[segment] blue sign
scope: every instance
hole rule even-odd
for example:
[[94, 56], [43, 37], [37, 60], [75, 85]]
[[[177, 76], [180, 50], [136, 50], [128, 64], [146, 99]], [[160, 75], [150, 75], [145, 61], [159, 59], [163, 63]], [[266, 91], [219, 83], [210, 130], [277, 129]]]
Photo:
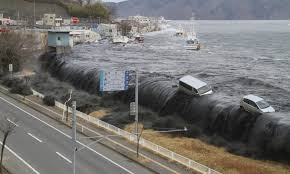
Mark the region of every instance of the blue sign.
[[100, 91], [119, 91], [128, 90], [129, 82], [129, 71], [123, 71], [119, 70], [115, 71], [111, 71], [107, 70], [109, 71], [100, 71], [99, 75], [100, 83]]

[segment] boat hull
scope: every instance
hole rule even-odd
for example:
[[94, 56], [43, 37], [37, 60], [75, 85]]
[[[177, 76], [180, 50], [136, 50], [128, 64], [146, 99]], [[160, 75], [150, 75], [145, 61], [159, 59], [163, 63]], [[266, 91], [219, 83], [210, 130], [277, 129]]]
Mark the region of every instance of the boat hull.
[[184, 46], [186, 50], [200, 50], [200, 44], [196, 44], [192, 45], [188, 45]]

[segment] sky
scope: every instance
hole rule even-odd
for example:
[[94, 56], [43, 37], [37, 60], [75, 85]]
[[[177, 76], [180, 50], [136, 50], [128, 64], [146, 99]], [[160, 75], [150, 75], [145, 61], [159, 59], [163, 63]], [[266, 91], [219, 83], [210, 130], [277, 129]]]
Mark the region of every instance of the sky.
[[125, 0], [103, 0], [103, 2], [120, 2]]

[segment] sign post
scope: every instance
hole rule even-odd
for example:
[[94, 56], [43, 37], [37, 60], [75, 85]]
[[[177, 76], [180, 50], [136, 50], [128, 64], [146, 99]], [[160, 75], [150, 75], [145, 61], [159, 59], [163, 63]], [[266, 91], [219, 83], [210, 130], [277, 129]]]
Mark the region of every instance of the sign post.
[[135, 102], [131, 102], [130, 105], [130, 116], [135, 116], [136, 112], [136, 103]]
[[139, 84], [138, 79], [138, 72], [136, 68], [135, 74], [136, 72], [136, 77], [135, 81], [136, 79], [135, 86], [135, 128], [136, 136], [137, 140], [136, 138], [137, 147], [136, 151], [137, 155], [137, 159], [139, 156], [139, 138], [140, 138], [138, 127], [139, 122], [138, 109], [138, 97], [139, 99], [138, 92], [138, 86], [139, 86], [138, 82]]
[[[101, 92], [108, 91], [106, 92], [115, 91], [121, 91], [128, 90], [129, 82], [129, 71], [122, 71], [118, 70], [116, 71], [100, 71], [100, 84], [99, 88]], [[136, 148], [137, 158], [139, 155], [139, 139], [141, 135], [139, 135], [138, 124], [139, 124], [138, 107], [138, 88], [139, 84], [138, 79], [138, 72], [136, 68], [135, 73], [136, 76], [135, 81], [136, 79], [135, 86], [135, 101], [136, 102], [130, 103], [130, 115], [135, 115], [135, 130], [137, 149]]]
[[77, 123], [76, 116], [76, 101], [73, 101], [72, 104], [72, 133], [73, 149], [73, 157], [72, 164], [73, 170], [73, 174], [75, 174], [76, 170], [76, 155], [77, 147], [76, 132], [76, 121]]
[[9, 64], [8, 68], [9, 70], [11, 80], [13, 77], [13, 64]]

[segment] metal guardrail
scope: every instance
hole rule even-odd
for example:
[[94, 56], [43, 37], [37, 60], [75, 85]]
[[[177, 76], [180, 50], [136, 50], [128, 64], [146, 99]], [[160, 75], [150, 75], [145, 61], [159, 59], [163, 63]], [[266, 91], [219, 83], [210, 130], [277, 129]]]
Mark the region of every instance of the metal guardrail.
[[[156, 144], [142, 138], [140, 138], [140, 142], [139, 140], [140, 145], [156, 153], [168, 158], [169, 159], [185, 166], [189, 168], [204, 174], [223, 174], [195, 161], [183, 156], [176, 153]], [[136, 135], [129, 132], [123, 130], [107, 123], [96, 118], [88, 115], [84, 113], [77, 111], [76, 114], [78, 117], [83, 119], [98, 126], [99, 127], [103, 128], [126, 139], [130, 141], [137, 142], [137, 137]], [[96, 132], [80, 124], [78, 124], [79, 127], [82, 132], [88, 131], [94, 134], [98, 134]], [[63, 110], [67, 110], [65, 105], [61, 103], [56, 101], [55, 106]], [[33, 91], [33, 95], [37, 96], [44, 99], [44, 95], [34, 90], [31, 91]], [[72, 110], [69, 106], [69, 112], [73, 111]]]

